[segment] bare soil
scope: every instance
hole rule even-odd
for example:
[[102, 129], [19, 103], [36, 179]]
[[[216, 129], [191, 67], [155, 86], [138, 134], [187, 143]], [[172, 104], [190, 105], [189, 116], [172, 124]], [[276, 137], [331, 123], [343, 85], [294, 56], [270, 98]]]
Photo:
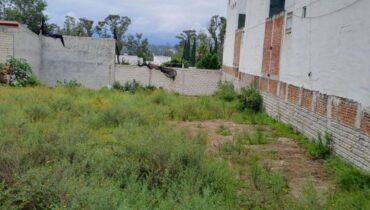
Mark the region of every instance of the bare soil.
[[[302, 194], [305, 186], [310, 182], [319, 195], [328, 193], [331, 189], [332, 186], [329, 182], [325, 173], [321, 162], [312, 159], [303, 148], [299, 145], [297, 141], [287, 138], [279, 137], [271, 139], [270, 143], [263, 145], [249, 145], [245, 146], [250, 150], [251, 153], [260, 154], [264, 157], [263, 161], [270, 165], [271, 169], [281, 172], [286, 177], [290, 191], [293, 196], [298, 197]], [[207, 151], [213, 154], [218, 154], [220, 145], [227, 142], [232, 141], [234, 136], [241, 132], [246, 131], [251, 133], [258, 128], [261, 128], [267, 136], [271, 130], [268, 126], [260, 126], [241, 124], [237, 124], [230, 121], [215, 120], [211, 121], [202, 121], [180, 122], [176, 123], [180, 126], [186, 127], [190, 131], [191, 135], [197, 135], [200, 133], [206, 133], [208, 138]], [[218, 130], [222, 127], [230, 131], [231, 135], [227, 136], [220, 135]], [[272, 158], [269, 154], [274, 154], [274, 158]]]

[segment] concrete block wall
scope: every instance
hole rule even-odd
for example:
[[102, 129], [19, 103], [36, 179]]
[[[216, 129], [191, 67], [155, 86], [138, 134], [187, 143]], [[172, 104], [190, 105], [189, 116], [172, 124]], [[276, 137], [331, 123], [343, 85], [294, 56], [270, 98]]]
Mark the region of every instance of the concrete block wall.
[[333, 151], [340, 157], [358, 167], [370, 172], [370, 112], [369, 108], [363, 108], [359, 103], [352, 100], [331, 95], [322, 94], [322, 93], [299, 87], [280, 81], [268, 78], [255, 76], [239, 72], [240, 78], [251, 78], [243, 81], [234, 76], [236, 73], [224, 67], [223, 78], [224, 79], [234, 82], [235, 86], [244, 86], [252, 84], [252, 82], [257, 82], [260, 91], [264, 99], [264, 105], [267, 113], [272, 117], [284, 123], [289, 124], [308, 138], [313, 140], [317, 139], [319, 135], [323, 136], [327, 133], [331, 135], [333, 139]]
[[136, 66], [116, 65], [115, 72], [115, 80], [123, 84], [127, 82], [131, 82], [135, 80], [139, 82], [143, 85], [152, 85], [158, 87], [162, 87], [167, 90], [179, 93], [185, 95], [212, 95], [217, 88], [222, 75], [221, 71], [215, 70], [200, 70], [180, 69], [176, 69], [178, 74], [175, 80], [170, 79], [166, 77], [163, 73], [157, 70], [149, 70], [148, 68], [144, 67], [141, 68]]
[[24, 26], [17, 23], [14, 23], [19, 25], [16, 27], [12, 27], [0, 26], [0, 62], [2, 63], [6, 61], [9, 56], [13, 56], [24, 59], [30, 64], [34, 72], [38, 77], [41, 63], [41, 44], [39, 38], [39, 36], [29, 30]]
[[98, 88], [105, 87], [111, 84], [113, 80], [115, 52], [115, 44], [114, 40], [106, 39], [97, 39], [85, 37], [80, 37], [64, 36], [65, 46], [64, 48], [60, 40], [47, 37], [42, 37], [41, 40], [42, 45], [40, 78], [45, 84], [53, 86], [58, 82], [56, 81], [72, 80], [76, 80], [84, 86], [91, 88]]

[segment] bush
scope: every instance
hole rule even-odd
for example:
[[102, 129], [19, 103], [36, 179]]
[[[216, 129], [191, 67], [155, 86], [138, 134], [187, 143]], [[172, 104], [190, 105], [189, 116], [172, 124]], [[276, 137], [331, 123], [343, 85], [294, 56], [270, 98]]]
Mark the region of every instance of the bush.
[[196, 67], [199, 69], [211, 69], [218, 70], [222, 67], [221, 66], [219, 62], [218, 57], [216, 54], [212, 54], [208, 53], [210, 54], [205, 55], [202, 59], [197, 62]]
[[229, 102], [234, 100], [237, 98], [237, 94], [234, 87], [233, 83], [225, 81], [226, 82], [219, 82], [217, 91], [215, 92], [215, 96], [221, 99]]
[[57, 86], [62, 87], [71, 88], [75, 88], [83, 86], [78, 82], [76, 80], [72, 80], [68, 81], [64, 80], [65, 81], [57, 81]]
[[184, 66], [186, 68], [188, 68], [190, 64], [189, 63], [188, 61], [184, 60], [182, 60], [174, 58], [175, 59], [173, 59], [170, 61], [162, 64], [162, 66], [166, 67], [181, 68]]
[[7, 73], [6, 71], [6, 73], [10, 75], [10, 79], [9, 84], [12, 86], [18, 87], [33, 86], [39, 85], [40, 83], [37, 79], [35, 75], [33, 74], [31, 66], [29, 65], [25, 59], [17, 59], [13, 57], [10, 57], [5, 64], [1, 65], [1, 69], [3, 72], [3, 68], [6, 66], [9, 68]]
[[320, 134], [319, 137], [312, 146], [313, 147], [309, 148], [309, 153], [316, 159], [327, 159], [331, 154], [331, 144], [332, 140], [330, 135], [328, 134], [326, 134], [324, 139], [323, 140]]
[[262, 106], [263, 100], [262, 96], [260, 94], [257, 89], [251, 88], [242, 88], [240, 93], [238, 97], [239, 99], [240, 105], [239, 109], [243, 111], [246, 110], [250, 110], [254, 112], [258, 112], [262, 110]]

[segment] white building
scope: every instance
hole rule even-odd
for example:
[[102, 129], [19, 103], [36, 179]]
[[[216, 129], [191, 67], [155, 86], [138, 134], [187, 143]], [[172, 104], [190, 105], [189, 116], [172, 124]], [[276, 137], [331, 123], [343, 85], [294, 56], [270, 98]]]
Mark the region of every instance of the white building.
[[[370, 122], [370, 1], [366, 0], [228, 0], [227, 28], [223, 63], [224, 79], [233, 80], [237, 86], [247, 85], [257, 81], [266, 101], [273, 104], [266, 104], [267, 111], [273, 116], [293, 125], [309, 137], [314, 138], [320, 133], [333, 133], [336, 144], [336, 152], [358, 166], [365, 169], [370, 170], [370, 145]], [[343, 130], [349, 131], [343, 135]]]
[[142, 64], [143, 62], [143, 58], [139, 58], [138, 56], [124, 55], [120, 55], [119, 58], [121, 63], [128, 63], [130, 65], [138, 65], [139, 63]]
[[162, 65], [164, 63], [169, 62], [171, 61], [171, 57], [167, 56], [154, 56], [153, 61], [152, 63], [156, 65]]

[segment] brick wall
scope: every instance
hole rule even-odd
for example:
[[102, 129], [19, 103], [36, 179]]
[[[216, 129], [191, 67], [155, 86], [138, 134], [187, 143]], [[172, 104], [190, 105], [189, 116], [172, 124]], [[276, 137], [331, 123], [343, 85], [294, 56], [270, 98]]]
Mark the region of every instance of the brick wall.
[[355, 102], [351, 101], [347, 99], [339, 98], [337, 98], [332, 101], [332, 118], [337, 121], [346, 125], [353, 128], [355, 127], [357, 114], [358, 104]]
[[324, 94], [317, 93], [316, 96], [316, 102], [314, 106], [315, 108], [314, 107], [315, 112], [321, 115], [322, 116], [326, 117], [327, 115], [328, 96]]
[[[263, 77], [259, 77], [259, 88], [264, 99], [264, 105], [267, 113], [272, 117], [292, 126], [308, 138], [313, 139], [317, 139], [319, 134], [323, 135], [327, 133], [331, 134], [333, 138], [333, 150], [335, 154], [356, 166], [370, 172], [370, 112], [367, 108], [363, 110], [357, 102], [335, 96], [331, 96], [311, 90], [298, 87], [276, 80]], [[242, 82], [236, 78], [235, 82]], [[257, 77], [251, 75], [248, 77]], [[229, 74], [225, 71], [224, 74]]]
[[365, 112], [364, 110], [362, 117], [361, 124], [361, 128], [362, 132], [366, 133], [366, 134], [370, 135], [370, 112]]
[[284, 24], [284, 13], [279, 15], [267, 20], [266, 22], [265, 29], [264, 45], [263, 52], [262, 71], [262, 75], [267, 76], [279, 76], [280, 60], [280, 53], [282, 41], [282, 37]]
[[235, 39], [234, 54], [234, 58], [233, 63], [235, 67], [238, 67], [240, 62], [240, 56], [242, 43], [243, 37], [244, 32], [240, 30], [238, 30], [235, 34]]
[[305, 89], [303, 89], [302, 98], [302, 106], [307, 109], [311, 110], [312, 109], [313, 95], [313, 91]]
[[299, 104], [300, 94], [300, 88], [297, 87], [292, 85], [289, 85], [288, 88], [288, 101], [292, 103], [297, 105]]

